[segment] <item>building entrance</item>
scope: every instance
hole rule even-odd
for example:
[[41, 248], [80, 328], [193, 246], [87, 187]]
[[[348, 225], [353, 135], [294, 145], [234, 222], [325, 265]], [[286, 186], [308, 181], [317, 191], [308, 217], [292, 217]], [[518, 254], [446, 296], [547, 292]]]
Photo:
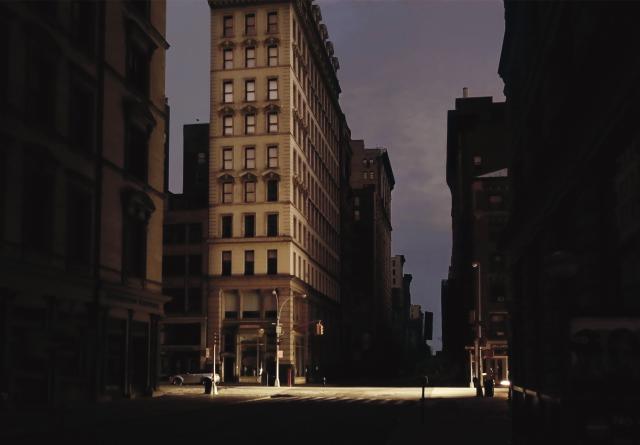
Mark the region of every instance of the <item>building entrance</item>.
[[239, 337], [237, 357], [239, 357], [238, 367], [237, 371], [240, 382], [255, 383], [260, 382], [260, 376], [264, 369], [264, 359], [265, 355], [264, 348], [264, 340], [256, 335], [246, 335]]

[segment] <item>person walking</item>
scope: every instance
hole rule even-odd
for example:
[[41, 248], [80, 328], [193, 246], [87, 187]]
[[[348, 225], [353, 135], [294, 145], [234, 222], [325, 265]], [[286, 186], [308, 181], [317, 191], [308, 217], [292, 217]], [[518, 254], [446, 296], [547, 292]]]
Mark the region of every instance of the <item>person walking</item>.
[[493, 397], [494, 393], [495, 378], [494, 375], [492, 368], [491, 367], [488, 371], [486, 376], [484, 380], [485, 392], [485, 397]]

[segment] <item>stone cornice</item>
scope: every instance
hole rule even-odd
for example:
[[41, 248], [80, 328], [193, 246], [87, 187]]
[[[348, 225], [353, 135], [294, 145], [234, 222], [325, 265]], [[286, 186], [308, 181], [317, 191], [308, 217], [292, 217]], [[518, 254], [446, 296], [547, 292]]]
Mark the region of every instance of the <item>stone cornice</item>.
[[330, 95], [337, 109], [341, 110], [338, 100], [339, 95], [341, 91], [337, 77], [336, 72], [339, 67], [338, 59], [329, 51], [333, 49], [333, 44], [327, 45], [328, 33], [325, 24], [321, 23], [322, 17], [319, 6], [314, 4], [311, 0], [208, 0], [210, 8], [214, 10], [219, 9], [237, 8], [238, 7], [284, 3], [289, 3], [294, 6], [310, 45], [312, 55], [315, 59], [320, 71], [329, 91], [332, 91]]

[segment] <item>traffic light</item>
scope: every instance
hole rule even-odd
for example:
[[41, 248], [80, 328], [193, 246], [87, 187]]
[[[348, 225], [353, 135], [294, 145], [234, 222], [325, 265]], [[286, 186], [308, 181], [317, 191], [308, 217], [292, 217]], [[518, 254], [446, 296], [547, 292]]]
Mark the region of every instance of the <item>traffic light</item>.
[[321, 321], [318, 321], [316, 325], [316, 335], [320, 335], [319, 336], [324, 334], [324, 326], [323, 326]]

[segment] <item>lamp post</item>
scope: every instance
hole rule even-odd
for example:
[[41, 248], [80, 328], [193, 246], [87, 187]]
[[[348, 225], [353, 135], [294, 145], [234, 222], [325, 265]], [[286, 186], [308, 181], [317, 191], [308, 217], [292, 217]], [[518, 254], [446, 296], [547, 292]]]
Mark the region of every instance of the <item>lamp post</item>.
[[262, 367], [259, 359], [260, 341], [264, 334], [264, 330], [265, 329], [262, 328], [258, 329], [257, 337], [256, 352], [256, 366], [257, 380], [260, 384], [261, 380], [262, 372]]
[[[276, 387], [280, 387], [279, 372], [279, 341], [282, 331], [282, 327], [280, 324], [280, 317], [282, 309], [287, 302], [294, 297], [293, 293], [283, 301], [282, 305], [279, 304], [277, 291], [274, 289], [272, 293], [276, 300], [277, 315], [276, 322], [276, 375], [274, 385]], [[306, 294], [302, 294], [302, 298], [306, 298]]]
[[475, 323], [474, 353], [475, 357], [475, 365], [474, 369], [475, 375], [478, 380], [478, 387], [482, 387], [482, 376], [481, 374], [482, 370], [481, 363], [482, 359], [481, 356], [480, 341], [482, 336], [481, 325], [482, 317], [481, 294], [481, 266], [479, 262], [473, 262], [472, 267], [478, 270], [478, 278], [476, 310]]

